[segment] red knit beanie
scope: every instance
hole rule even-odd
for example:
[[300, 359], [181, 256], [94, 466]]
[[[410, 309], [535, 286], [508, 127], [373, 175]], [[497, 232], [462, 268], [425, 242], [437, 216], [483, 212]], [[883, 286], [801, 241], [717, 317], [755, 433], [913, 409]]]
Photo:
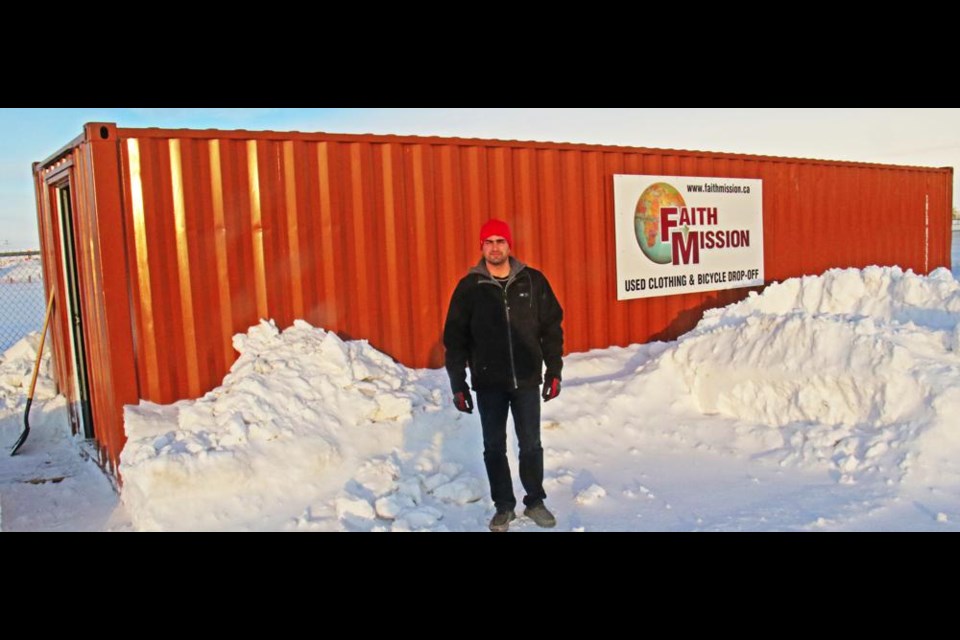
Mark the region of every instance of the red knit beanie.
[[492, 236], [501, 236], [506, 240], [508, 245], [512, 248], [512, 238], [510, 228], [506, 222], [498, 219], [489, 219], [481, 228], [480, 237], [481, 249], [485, 240]]

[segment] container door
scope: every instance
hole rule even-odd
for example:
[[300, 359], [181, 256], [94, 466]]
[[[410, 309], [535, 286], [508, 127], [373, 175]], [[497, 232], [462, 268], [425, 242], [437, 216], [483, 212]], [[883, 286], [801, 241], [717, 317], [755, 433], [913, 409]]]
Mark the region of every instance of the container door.
[[56, 197], [61, 243], [61, 256], [64, 271], [63, 275], [66, 286], [66, 300], [60, 302], [67, 305], [66, 310], [69, 321], [70, 357], [73, 366], [75, 386], [71, 395], [77, 400], [68, 403], [68, 412], [73, 434], [82, 433], [84, 438], [90, 439], [94, 437], [89, 391], [87, 365], [79, 285], [70, 181], [68, 180], [52, 188]]

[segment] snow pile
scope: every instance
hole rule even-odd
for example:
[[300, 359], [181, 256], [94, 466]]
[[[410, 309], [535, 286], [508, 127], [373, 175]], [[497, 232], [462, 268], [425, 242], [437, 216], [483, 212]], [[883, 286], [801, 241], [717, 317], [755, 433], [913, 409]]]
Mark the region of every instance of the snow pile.
[[[558, 530], [832, 530], [957, 528], [960, 515], [960, 431], [952, 420], [960, 411], [960, 285], [946, 269], [924, 277], [896, 268], [869, 267], [788, 280], [727, 308], [709, 311], [695, 329], [674, 342], [616, 347], [566, 356], [562, 397], [542, 406], [546, 501], [559, 518]], [[298, 321], [283, 333], [266, 321], [233, 341], [241, 355], [221, 386], [200, 399], [163, 407], [146, 403], [126, 409], [127, 445], [122, 456], [123, 500], [136, 529], [419, 531], [483, 531], [493, 511], [483, 465], [479, 416], [458, 413], [452, 406], [445, 370], [407, 370], [363, 341], [342, 342], [336, 335]], [[522, 498], [512, 424], [507, 428], [516, 497]], [[521, 514], [510, 530], [539, 530]]]
[[[427, 494], [437, 501], [465, 502], [479, 500], [482, 488], [474, 475], [459, 476], [460, 468], [449, 464], [432, 473], [422, 473], [430, 467], [421, 463], [417, 475], [394, 452], [404, 447], [404, 425], [417, 413], [438, 411], [442, 393], [420, 384], [421, 373], [400, 366], [364, 341], [344, 342], [334, 334], [299, 321], [281, 334], [272, 322], [265, 322], [234, 338], [234, 347], [241, 354], [220, 386], [196, 401], [182, 401], [166, 407], [146, 402], [125, 408], [125, 426], [128, 440], [121, 457], [122, 499], [138, 529], [161, 529], [185, 526], [194, 529], [292, 528], [325, 528], [333, 518], [344, 528], [372, 530], [376, 528], [413, 529], [433, 527], [443, 515], [423, 503]], [[347, 488], [332, 497], [326, 495], [331, 484]]]
[[960, 478], [960, 468], [954, 461], [960, 453], [960, 435], [951, 420], [960, 407], [960, 286], [947, 269], [938, 269], [926, 278], [895, 267], [831, 270], [820, 276], [789, 279], [730, 307], [708, 311], [697, 327], [678, 341], [662, 358], [656, 375], [681, 376], [700, 410], [777, 429], [782, 438], [779, 447], [783, 463], [826, 463], [841, 473], [840, 482], [854, 482], [859, 474], [878, 471], [895, 480], [921, 457], [936, 460], [937, 473]]
[[[40, 338], [40, 332], [33, 332], [23, 338], [0, 355], [0, 415], [21, 410], [25, 404], [35, 364]], [[47, 400], [56, 396], [56, 388], [51, 376], [50, 348], [48, 339], [44, 346], [44, 351], [33, 396], [35, 401]]]

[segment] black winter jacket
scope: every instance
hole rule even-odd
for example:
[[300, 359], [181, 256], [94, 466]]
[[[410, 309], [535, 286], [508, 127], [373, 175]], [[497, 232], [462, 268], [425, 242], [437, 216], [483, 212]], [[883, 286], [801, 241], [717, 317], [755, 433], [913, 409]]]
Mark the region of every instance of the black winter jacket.
[[563, 311], [545, 276], [538, 270], [529, 267], [510, 256], [511, 271], [508, 281], [503, 286], [491, 276], [482, 258], [459, 282], [452, 296], [444, 328], [445, 364], [454, 393], [468, 390], [465, 367], [470, 366], [472, 386], [475, 390], [491, 389], [508, 390], [538, 386], [543, 382], [542, 371], [545, 361], [548, 374], [561, 378], [563, 342], [562, 321]]

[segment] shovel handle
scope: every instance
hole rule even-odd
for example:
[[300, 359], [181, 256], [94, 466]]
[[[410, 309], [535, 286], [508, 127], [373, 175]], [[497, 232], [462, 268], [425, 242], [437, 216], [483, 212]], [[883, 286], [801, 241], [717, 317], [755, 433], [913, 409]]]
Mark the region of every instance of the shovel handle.
[[54, 291], [51, 287], [48, 304], [46, 310], [44, 323], [39, 344], [31, 381], [27, 397], [28, 401], [32, 401], [37, 379], [42, 356], [46, 332], [54, 299]]

